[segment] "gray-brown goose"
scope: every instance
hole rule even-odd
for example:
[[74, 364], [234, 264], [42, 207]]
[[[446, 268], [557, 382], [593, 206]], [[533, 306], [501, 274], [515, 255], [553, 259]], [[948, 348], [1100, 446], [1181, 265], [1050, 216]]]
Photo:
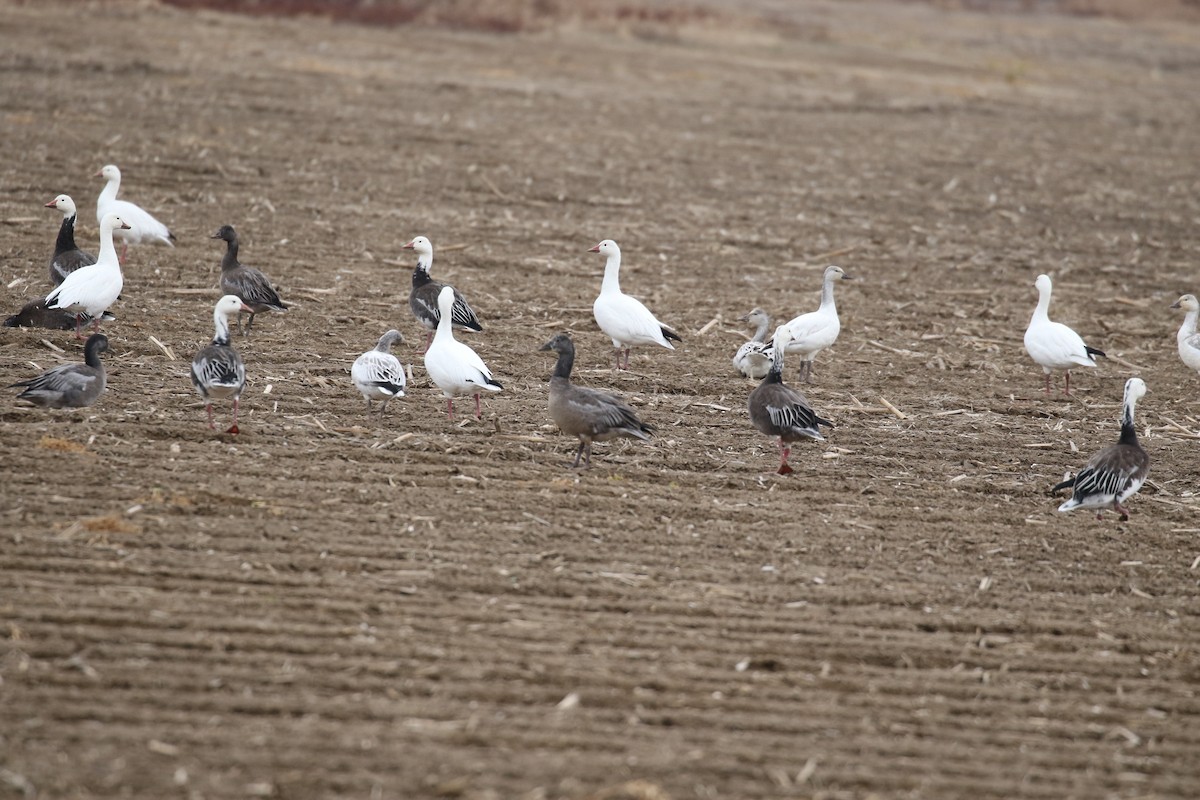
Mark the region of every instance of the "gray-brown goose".
[[[211, 238], [224, 240], [227, 244], [227, 249], [222, 259], [220, 285], [223, 292], [237, 296], [245, 304], [245, 309], [238, 312], [237, 322], [239, 331], [248, 336], [256, 314], [267, 311], [284, 312], [289, 308], [280, 298], [268, 277], [257, 269], [241, 264], [238, 257], [239, 249], [239, 236], [231, 225], [223, 225]], [[242, 316], [248, 310], [250, 317], [242, 332]]]
[[[36, 298], [27, 302], [17, 313], [6, 318], [3, 323], [4, 327], [30, 328], [35, 327], [56, 330], [73, 330], [76, 326], [76, 315], [60, 309], [49, 309], [45, 298]], [[111, 322], [117, 319], [111, 313], [103, 312], [100, 319], [101, 322]], [[84, 315], [80, 323], [81, 328], [93, 322], [90, 316]]]
[[773, 336], [773, 359], [771, 368], [767, 375], [749, 396], [748, 404], [751, 421], [760, 432], [771, 437], [778, 437], [780, 453], [780, 463], [778, 474], [785, 475], [794, 472], [788, 462], [790, 451], [788, 444], [807, 439], [825, 441], [817, 426], [832, 427], [833, 423], [817, 416], [802, 393], [782, 383], [783, 363], [785, 349], [792, 338], [787, 326], [780, 326]]
[[1119, 514], [1122, 521], [1127, 521], [1129, 512], [1122, 504], [1140, 490], [1148, 474], [1150, 461], [1149, 456], [1139, 443], [1134, 425], [1134, 414], [1137, 401], [1148, 391], [1140, 378], [1131, 378], [1125, 383], [1121, 430], [1118, 442], [1101, 450], [1074, 477], [1053, 486], [1052, 493], [1072, 486], [1074, 495], [1058, 507], [1059, 512], [1068, 512], [1077, 508], [1097, 510], [1097, 519], [1101, 519], [1106, 508]]
[[93, 334], [87, 340], [84, 349], [85, 364], [64, 364], [53, 368], [33, 379], [12, 384], [10, 387], [27, 387], [17, 398], [37, 406], [48, 408], [86, 407], [92, 405], [99, 397], [106, 385], [106, 372], [99, 354], [108, 350], [108, 338], [102, 334]]
[[549, 409], [552, 418], [564, 434], [578, 437], [580, 443], [572, 467], [579, 468], [581, 456], [585, 468], [590, 466], [592, 442], [621, 437], [628, 437], [648, 440], [654, 428], [640, 420], [630, 406], [613, 395], [572, 384], [570, 379], [575, 353], [573, 343], [567, 334], [558, 334], [539, 349], [543, 351], [555, 351], [559, 356], [550, 380]]
[[[402, 247], [414, 250], [418, 257], [417, 265], [414, 269], [409, 301], [410, 309], [420, 324], [429, 331], [422, 352], [430, 347], [440, 319], [439, 296], [441, 291], [447, 284], [433, 280], [429, 274], [433, 257], [433, 246], [425, 236], [417, 236]], [[453, 293], [453, 304], [451, 314], [452, 325], [460, 329], [481, 332], [482, 327], [475, 313], [459, 290], [451, 286]]]
[[53, 208], [62, 213], [63, 218], [56, 241], [55, 248], [48, 264], [50, 281], [54, 286], [60, 285], [67, 275], [82, 267], [96, 263], [96, 256], [78, 248], [75, 240], [74, 229], [77, 218], [77, 208], [72, 198], [65, 194], [60, 194], [53, 200], [45, 204], [45, 208]]

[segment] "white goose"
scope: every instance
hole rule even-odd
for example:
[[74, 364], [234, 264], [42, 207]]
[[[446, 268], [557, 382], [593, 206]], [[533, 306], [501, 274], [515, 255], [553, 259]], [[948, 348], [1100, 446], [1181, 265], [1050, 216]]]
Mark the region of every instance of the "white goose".
[[398, 330], [389, 330], [378, 341], [376, 347], [360, 355], [353, 364], [351, 371], [352, 382], [366, 400], [368, 413], [371, 409], [372, 400], [382, 401], [378, 412], [382, 415], [390, 398], [405, 396], [406, 379], [402, 363], [389, 351], [394, 342], [403, 341], [403, 337]]
[[769, 373], [773, 360], [773, 345], [765, 340], [770, 323], [770, 317], [762, 308], [756, 307], [749, 313], [739, 318], [740, 321], [755, 325], [757, 329], [751, 340], [741, 345], [732, 360], [734, 365], [744, 377], [760, 380]]
[[61, 283], [46, 296], [46, 304], [49, 309], [60, 309], [76, 315], [76, 337], [81, 338], [82, 321], [85, 315], [94, 319], [94, 330], [98, 333], [100, 321], [104, 313], [120, 296], [123, 286], [123, 277], [114, 244], [114, 232], [131, 227], [118, 214], [107, 214], [100, 223], [100, 234], [101, 246], [96, 263], [82, 267], [68, 274]]
[[164, 245], [174, 247], [175, 236], [167, 227], [138, 205], [127, 201], [117, 199], [121, 178], [120, 170], [114, 165], [105, 165], [94, 177], [104, 177], [107, 182], [97, 201], [97, 220], [110, 213], [118, 213], [128, 224], [129, 231], [118, 234], [117, 239], [122, 242], [121, 261], [125, 260], [129, 246], [144, 243]]
[[[601, 290], [593, 305], [594, 316], [601, 330], [611, 338], [617, 351], [617, 369], [628, 369], [631, 348], [637, 345], [656, 344], [674, 350], [669, 340], [683, 341], [674, 331], [664, 325], [637, 299], [621, 292], [619, 284], [619, 272], [621, 260], [621, 251], [613, 240], [605, 239], [588, 251], [602, 253], [607, 259]], [[621, 361], [622, 348], [625, 355], [623, 367]]]
[[1070, 369], [1076, 367], [1096, 367], [1094, 356], [1105, 356], [1104, 352], [1087, 346], [1076, 332], [1064, 324], [1051, 321], [1047, 315], [1051, 298], [1052, 284], [1049, 276], [1042, 274], [1036, 279], [1035, 284], [1039, 294], [1039, 300], [1024, 336], [1024, 345], [1031, 358], [1043, 368], [1045, 375], [1045, 393], [1049, 396], [1052, 371], [1061, 370], [1065, 372], [1064, 395], [1070, 395]]
[[821, 301], [818, 310], [797, 316], [785, 324], [791, 340], [787, 346], [787, 353], [799, 353], [801, 360], [798, 378], [805, 382], [811, 382], [813, 360], [816, 354], [834, 344], [840, 334], [840, 323], [834, 298], [834, 281], [852, 279], [840, 267], [831, 265], [824, 270]]
[[197, 352], [191, 365], [191, 377], [194, 386], [205, 400], [209, 428], [214, 429], [212, 399], [233, 398], [233, 415], [232, 426], [225, 432], [238, 435], [237, 418], [240, 394], [244, 388], [246, 377], [244, 362], [239, 353], [230, 346], [229, 317], [249, 309], [238, 296], [230, 294], [224, 296], [216, 303], [213, 314], [215, 334], [211, 343]]
[[1200, 317], [1200, 303], [1194, 295], [1187, 294], [1180, 297], [1170, 308], [1177, 309], [1183, 309], [1187, 312], [1177, 336], [1178, 351], [1180, 358], [1185, 365], [1193, 370], [1200, 372], [1200, 336], [1197, 332], [1197, 322]]
[[453, 397], [463, 395], [475, 395], [475, 417], [481, 420], [481, 405], [480, 396], [482, 391], [499, 392], [503, 387], [499, 382], [495, 381], [485, 364], [472, 348], [456, 340], [453, 333], [452, 307], [455, 301], [454, 288], [445, 285], [438, 294], [439, 322], [432, 341], [424, 355], [425, 367], [432, 381], [439, 387], [446, 398], [449, 417], [453, 421]]

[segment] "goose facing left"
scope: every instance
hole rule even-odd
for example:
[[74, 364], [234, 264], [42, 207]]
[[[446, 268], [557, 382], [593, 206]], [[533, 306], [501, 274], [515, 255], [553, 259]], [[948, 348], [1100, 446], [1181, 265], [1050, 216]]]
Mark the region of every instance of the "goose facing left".
[[[641, 301], [620, 291], [619, 274], [621, 263], [621, 250], [612, 239], [605, 239], [588, 250], [606, 256], [606, 264], [600, 293], [593, 305], [594, 318], [603, 333], [610, 337], [616, 350], [617, 369], [629, 369], [630, 351], [635, 346], [654, 344], [674, 350], [670, 340], [682, 341], [681, 337], [670, 328], [659, 321]], [[624, 365], [620, 362], [624, 351]]]
[[[242, 335], [249, 335], [256, 314], [268, 311], [285, 313], [289, 307], [281, 299], [267, 276], [259, 270], [242, 264], [239, 259], [239, 237], [232, 225], [223, 225], [210, 238], [224, 240], [228, 244], [221, 263], [220, 287], [226, 294], [238, 296], [245, 306], [238, 313], [237, 326]], [[242, 328], [242, 315], [248, 311], [250, 316], [244, 330]]]
[[100, 223], [101, 248], [96, 263], [78, 269], [66, 276], [61, 284], [51, 291], [46, 298], [47, 309], [61, 309], [73, 314], [76, 319], [76, 336], [82, 339], [81, 330], [84, 317], [90, 317], [97, 333], [100, 321], [107, 310], [120, 296], [123, 286], [123, 278], [113, 239], [114, 231], [128, 229], [129, 225], [116, 214], [107, 214]]
[[780, 454], [778, 474], [785, 475], [794, 471], [788, 462], [791, 443], [807, 440], [825, 441], [818, 426], [832, 427], [833, 423], [818, 416], [809, 404], [803, 393], [784, 384], [782, 379], [784, 354], [790, 341], [790, 332], [786, 325], [778, 327], [773, 338], [773, 359], [771, 368], [768, 374], [749, 396], [748, 405], [751, 420], [756, 429], [769, 437], [777, 437]]
[[117, 199], [121, 181], [121, 172], [117, 166], [110, 164], [101, 168], [93, 177], [104, 177], [107, 183], [97, 199], [97, 219], [102, 220], [107, 214], [115, 213], [121, 216], [128, 224], [128, 228], [116, 236], [122, 246], [120, 261], [126, 260], [128, 246], [146, 243], [174, 247], [176, 237], [165, 225], [140, 206], [134, 203]]
[[248, 309], [236, 295], [224, 295], [215, 305], [213, 316], [215, 333], [211, 343], [198, 351], [194, 357], [191, 368], [192, 383], [205, 401], [209, 428], [215, 430], [212, 405], [214, 399], [232, 399], [233, 411], [232, 426], [225, 431], [231, 434], [239, 434], [237, 422], [240, 395], [244, 388], [246, 377], [245, 367], [242, 357], [230, 344], [229, 319], [232, 315]]
[[17, 387], [27, 387], [17, 398], [33, 405], [48, 408], [89, 407], [96, 401], [105, 388], [107, 379], [105, 368], [98, 354], [108, 350], [108, 338], [102, 334], [93, 334], [88, 339], [84, 348], [85, 364], [65, 364], [55, 367], [32, 379], [12, 384], [10, 388]]
[[43, 207], [55, 209], [62, 214], [62, 220], [57, 237], [55, 247], [48, 264], [50, 281], [54, 286], [60, 285], [67, 275], [84, 266], [94, 264], [97, 260], [96, 256], [79, 248], [76, 243], [74, 231], [77, 218], [77, 208], [72, 198], [65, 194], [60, 194]]
[[1186, 312], [1184, 320], [1177, 334], [1177, 347], [1179, 356], [1184, 365], [1200, 373], [1200, 335], [1197, 331], [1197, 323], [1200, 318], [1200, 303], [1194, 295], [1184, 294], [1170, 307], [1173, 309], [1181, 309]]
[[1039, 294], [1039, 299], [1024, 336], [1024, 345], [1031, 358], [1044, 369], [1045, 377], [1045, 392], [1048, 396], [1051, 391], [1051, 376], [1054, 371], [1065, 372], [1063, 395], [1070, 396], [1070, 370], [1077, 367], [1096, 367], [1095, 357], [1106, 355], [1103, 351], [1087, 346], [1079, 335], [1067, 325], [1049, 320], [1048, 312], [1052, 291], [1052, 283], [1050, 277], [1044, 274], [1038, 276], [1034, 284]]
[[756, 307], [738, 320], [755, 326], [755, 332], [750, 340], [741, 345], [732, 359], [734, 365], [744, 377], [760, 380], [769, 373], [773, 360], [772, 345], [765, 340], [770, 324], [770, 316], [761, 307]]

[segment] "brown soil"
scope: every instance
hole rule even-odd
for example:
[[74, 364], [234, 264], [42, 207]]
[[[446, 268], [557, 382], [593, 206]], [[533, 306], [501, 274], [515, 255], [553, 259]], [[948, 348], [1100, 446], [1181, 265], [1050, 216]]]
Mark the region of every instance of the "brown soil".
[[[61, 191], [80, 200], [80, 241], [95, 248], [94, 171], [110, 161], [124, 168], [123, 196], [149, 207], [178, 232], [178, 249], [133, 249], [110, 337], [110, 389], [92, 409], [51, 413], [4, 402], [0, 564], [0, 795], [17, 797], [540, 798], [1069, 798], [1200, 797], [1200, 683], [1196, 380], [1175, 357], [1176, 296], [1195, 291], [1200, 245], [1200, 28], [1162, 23], [953, 13], [912, 6], [760, 2], [776, 29], [603, 24], [514, 36], [228, 16], [143, 5], [21, 4], [0, 8], [1, 263], [6, 309], [42, 292], [58, 217], [38, 207]], [[858, 278], [838, 286], [843, 338], [818, 359], [810, 401], [838, 424], [827, 443], [795, 448], [793, 477], [776, 477], [774, 444], [753, 432], [729, 357], [743, 338], [735, 318], [759, 303], [781, 318], [815, 308], [821, 268], [833, 261]], [[239, 437], [211, 433], [187, 375], [191, 354], [209, 338], [222, 244], [207, 237], [224, 222], [243, 233], [243, 259], [275, 278], [292, 312], [260, 319], [240, 347], [250, 375]], [[414, 350], [421, 337], [406, 302], [413, 259], [400, 245], [420, 233], [440, 248], [432, 271], [468, 294], [486, 329], [468, 338], [506, 387], [477, 422], [451, 423]], [[1154, 468], [1128, 523], [1059, 514], [1047, 488], [1116, 436], [1121, 386], [1135, 372], [1150, 385], [1138, 419]], [[579, 382], [622, 392], [660, 432], [651, 443], [598, 444], [590, 472], [566, 469], [576, 446], [551, 427], [545, 409], [550, 357], [536, 348], [560, 329], [576, 336]], [[684, 334], [680, 349], [636, 351], [633, 370], [618, 375], [590, 313], [603, 265], [587, 248], [608, 236], [624, 247], [623, 285]], [[1056, 278], [1055, 314], [1113, 357], [1075, 375], [1075, 398], [1048, 397], [1020, 342], [1043, 270]], [[368, 417], [347, 376], [352, 359], [395, 325], [416, 380], [382, 420]], [[0, 338], [0, 379], [5, 385], [81, 352], [70, 332], [5, 329]]]

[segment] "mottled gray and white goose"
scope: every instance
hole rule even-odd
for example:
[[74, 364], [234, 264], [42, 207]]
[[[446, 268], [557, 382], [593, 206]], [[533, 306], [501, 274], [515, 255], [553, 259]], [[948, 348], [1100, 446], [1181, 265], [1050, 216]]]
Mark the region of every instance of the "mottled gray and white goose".
[[45, 204], [46, 208], [57, 209], [63, 216], [53, 253], [48, 264], [50, 282], [56, 286], [61, 284], [65, 277], [81, 267], [96, 263], [96, 256], [79, 248], [75, 242], [74, 230], [77, 217], [77, 208], [72, 198], [65, 194], [61, 194], [53, 200]]
[[378, 411], [382, 415], [390, 398], [405, 396], [406, 378], [402, 363], [389, 351], [393, 343], [403, 341], [403, 335], [397, 330], [388, 330], [378, 341], [377, 345], [371, 350], [365, 352], [358, 357], [352, 366], [351, 375], [352, 382], [366, 400], [368, 413], [373, 400], [382, 401]]
[[[439, 298], [441, 291], [447, 284], [431, 279], [430, 273], [433, 257], [433, 245], [425, 236], [418, 236], [402, 246], [417, 253], [418, 260], [412, 276], [412, 286], [409, 299], [410, 309], [417, 320], [428, 332], [422, 352], [428, 349], [432, 341], [440, 319]], [[451, 286], [453, 294], [453, 303], [451, 311], [451, 321], [459, 330], [482, 331], [482, 327], [475, 313], [461, 292]]]
[[1197, 333], [1197, 322], [1200, 317], [1200, 303], [1194, 295], [1187, 294], [1180, 297], [1170, 308], [1186, 310], [1184, 320], [1177, 334], [1178, 353], [1182, 362], [1191, 369], [1200, 372], [1200, 333]]
[[116, 239], [122, 246], [120, 261], [124, 263], [129, 245], [148, 243], [174, 247], [176, 237], [166, 226], [144, 209], [135, 203], [117, 199], [121, 180], [121, 172], [117, 166], [111, 164], [103, 167], [93, 176], [105, 178], [106, 184], [97, 200], [97, 220], [101, 221], [108, 214], [115, 213], [122, 217], [130, 226], [117, 232]]
[[237, 422], [240, 394], [244, 388], [246, 377], [244, 362], [239, 353], [230, 346], [229, 319], [233, 314], [248, 310], [240, 298], [230, 293], [216, 302], [213, 315], [215, 334], [212, 343], [195, 353], [191, 368], [192, 384], [205, 400], [209, 428], [215, 430], [212, 406], [213, 399], [233, 399], [233, 418], [231, 427], [225, 432], [232, 434], [239, 433]]
[[1148, 474], [1150, 461], [1149, 456], [1139, 443], [1134, 424], [1136, 402], [1148, 391], [1144, 383], [1140, 378], [1130, 378], [1125, 384], [1120, 436], [1117, 443], [1106, 447], [1090, 459], [1086, 466], [1073, 477], [1054, 486], [1052, 492], [1073, 486], [1073, 496], [1057, 508], [1061, 512], [1068, 512], [1077, 508], [1097, 510], [1097, 519], [1101, 519], [1106, 508], [1120, 514], [1122, 521], [1128, 520], [1129, 511], [1121, 504], [1140, 490]]
[[98, 354], [108, 350], [108, 338], [102, 334], [93, 334], [88, 339], [84, 348], [85, 364], [65, 364], [55, 367], [32, 379], [13, 384], [9, 387], [28, 387], [16, 398], [34, 405], [49, 408], [86, 407], [92, 405], [99, 397], [106, 385], [106, 370]]
[[585, 468], [590, 467], [592, 443], [619, 437], [630, 437], [645, 440], [650, 438], [653, 428], [639, 419], [632, 408], [614, 395], [572, 384], [570, 379], [575, 353], [573, 342], [566, 334], [558, 334], [539, 349], [543, 351], [555, 351], [559, 356], [550, 380], [549, 399], [549, 414], [564, 434], [578, 437], [580, 443], [572, 467], [577, 469], [583, 456]]
[[424, 363], [429, 377], [442, 391], [447, 400], [449, 418], [453, 421], [453, 397], [463, 395], [473, 395], [475, 400], [475, 417], [481, 419], [481, 391], [497, 392], [502, 390], [502, 385], [494, 379], [490, 371], [475, 351], [465, 344], [457, 341], [453, 335], [452, 308], [454, 301], [453, 287], [443, 286], [439, 294], [438, 302], [440, 319], [432, 341], [424, 354]]
[[784, 353], [790, 340], [790, 333], [786, 325], [776, 329], [773, 339], [773, 362], [768, 374], [749, 396], [748, 404], [751, 421], [760, 432], [771, 437], [778, 437], [780, 453], [780, 463], [778, 474], [785, 475], [794, 472], [788, 462], [790, 451], [788, 444], [803, 440], [825, 441], [817, 426], [832, 427], [833, 423], [817, 416], [802, 393], [782, 383]]
[[[280, 298], [268, 277], [257, 269], [243, 265], [239, 260], [239, 237], [232, 225], [223, 225], [211, 238], [224, 240], [227, 244], [227, 249], [222, 259], [220, 285], [223, 292], [237, 296], [244, 305], [244, 309], [239, 311], [237, 322], [239, 331], [248, 336], [256, 314], [268, 311], [287, 312], [288, 306]], [[242, 316], [247, 310], [250, 314], [248, 322], [242, 332]]]
[[741, 345], [732, 360], [734, 365], [744, 377], [760, 380], [769, 373], [773, 359], [773, 352], [771, 344], [766, 339], [771, 317], [761, 308], [757, 307], [738, 320], [753, 325], [757, 328], [751, 340]]

